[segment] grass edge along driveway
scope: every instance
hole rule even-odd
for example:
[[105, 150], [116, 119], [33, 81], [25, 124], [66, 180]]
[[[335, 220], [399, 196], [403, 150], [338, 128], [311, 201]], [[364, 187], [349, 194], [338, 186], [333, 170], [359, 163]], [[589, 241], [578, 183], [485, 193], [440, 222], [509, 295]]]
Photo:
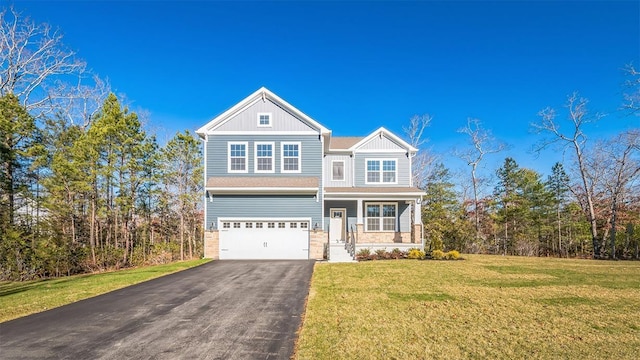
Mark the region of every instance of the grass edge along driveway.
[[375, 261], [347, 264], [317, 263], [314, 271], [303, 324], [299, 334], [295, 359], [368, 359], [391, 358], [403, 359], [486, 358], [502, 359], [525, 358], [608, 358], [635, 359], [640, 343], [640, 262], [622, 262], [564, 259], [466, 255], [465, 261]]
[[183, 270], [204, 264], [211, 260], [205, 259], [199, 259], [160, 265], [149, 266], [103, 273], [84, 274], [60, 278], [22, 282], [0, 282], [0, 323], [43, 311], [102, 294]]

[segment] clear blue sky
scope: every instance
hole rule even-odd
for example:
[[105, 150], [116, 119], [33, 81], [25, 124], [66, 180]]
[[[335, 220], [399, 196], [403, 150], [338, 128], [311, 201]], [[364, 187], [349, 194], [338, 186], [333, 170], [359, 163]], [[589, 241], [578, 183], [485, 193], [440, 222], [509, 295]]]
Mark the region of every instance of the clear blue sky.
[[[46, 22], [63, 30], [65, 43], [72, 48], [102, 77], [108, 77], [115, 92], [125, 94], [134, 107], [150, 111], [150, 128], [158, 130], [160, 140], [184, 129], [195, 130], [263, 85], [333, 131], [337, 136], [363, 136], [383, 125], [400, 136], [411, 115], [429, 113], [435, 117], [427, 134], [433, 151], [446, 155], [454, 146], [465, 147], [466, 137], [456, 132], [470, 117], [478, 118], [499, 139], [511, 145], [512, 149], [494, 157], [497, 164], [510, 155], [521, 165], [548, 174], [552, 163], [561, 159], [561, 154], [550, 152], [538, 159], [528, 152], [539, 137], [530, 133], [530, 123], [537, 120], [537, 112], [546, 106], [561, 107], [573, 90], [590, 99], [590, 109], [610, 114], [588, 130], [593, 137], [606, 136], [640, 124], [640, 117], [623, 117], [620, 111], [624, 64], [640, 64], [640, 1], [517, 1], [327, 2], [101, 1], [16, 1], [15, 7], [38, 22]], [[453, 168], [461, 166], [454, 160], [445, 160]]]

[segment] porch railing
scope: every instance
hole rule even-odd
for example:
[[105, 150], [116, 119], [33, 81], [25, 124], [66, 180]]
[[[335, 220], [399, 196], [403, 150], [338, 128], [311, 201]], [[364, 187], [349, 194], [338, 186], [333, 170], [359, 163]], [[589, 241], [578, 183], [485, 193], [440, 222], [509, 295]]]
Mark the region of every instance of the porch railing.
[[354, 231], [354, 227], [352, 224], [351, 226], [348, 233], [348, 238], [345, 244], [345, 248], [351, 256], [352, 257], [354, 257], [356, 252], [357, 235], [357, 231]]

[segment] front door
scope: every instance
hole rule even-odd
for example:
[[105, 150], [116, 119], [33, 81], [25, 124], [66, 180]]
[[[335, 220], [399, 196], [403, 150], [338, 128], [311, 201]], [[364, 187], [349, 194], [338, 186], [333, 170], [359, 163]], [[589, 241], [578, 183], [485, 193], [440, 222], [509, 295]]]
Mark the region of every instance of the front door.
[[345, 238], [345, 225], [346, 209], [336, 209], [332, 208], [330, 211], [330, 235], [329, 233], [331, 243], [344, 242]]

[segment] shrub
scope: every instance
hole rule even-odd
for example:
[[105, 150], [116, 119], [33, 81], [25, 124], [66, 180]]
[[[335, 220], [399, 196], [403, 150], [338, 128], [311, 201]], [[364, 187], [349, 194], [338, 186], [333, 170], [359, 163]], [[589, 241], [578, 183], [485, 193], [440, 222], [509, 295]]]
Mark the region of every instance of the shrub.
[[398, 248], [394, 248], [389, 254], [390, 258], [393, 259], [400, 259], [404, 257], [405, 255], [403, 251], [402, 251]]
[[386, 250], [384, 249], [379, 249], [375, 251], [375, 253], [378, 259], [389, 259], [390, 257]]
[[452, 250], [444, 254], [446, 260], [458, 260], [460, 257], [460, 253], [456, 250]]
[[357, 252], [356, 257], [357, 260], [369, 260], [371, 254], [370, 249], [366, 248], [363, 248]]
[[423, 259], [425, 256], [425, 252], [421, 250], [416, 248], [411, 248], [413, 249], [409, 249], [407, 256], [408, 259]]
[[444, 252], [440, 250], [433, 250], [431, 253], [431, 258], [435, 260], [442, 260], [445, 256]]

